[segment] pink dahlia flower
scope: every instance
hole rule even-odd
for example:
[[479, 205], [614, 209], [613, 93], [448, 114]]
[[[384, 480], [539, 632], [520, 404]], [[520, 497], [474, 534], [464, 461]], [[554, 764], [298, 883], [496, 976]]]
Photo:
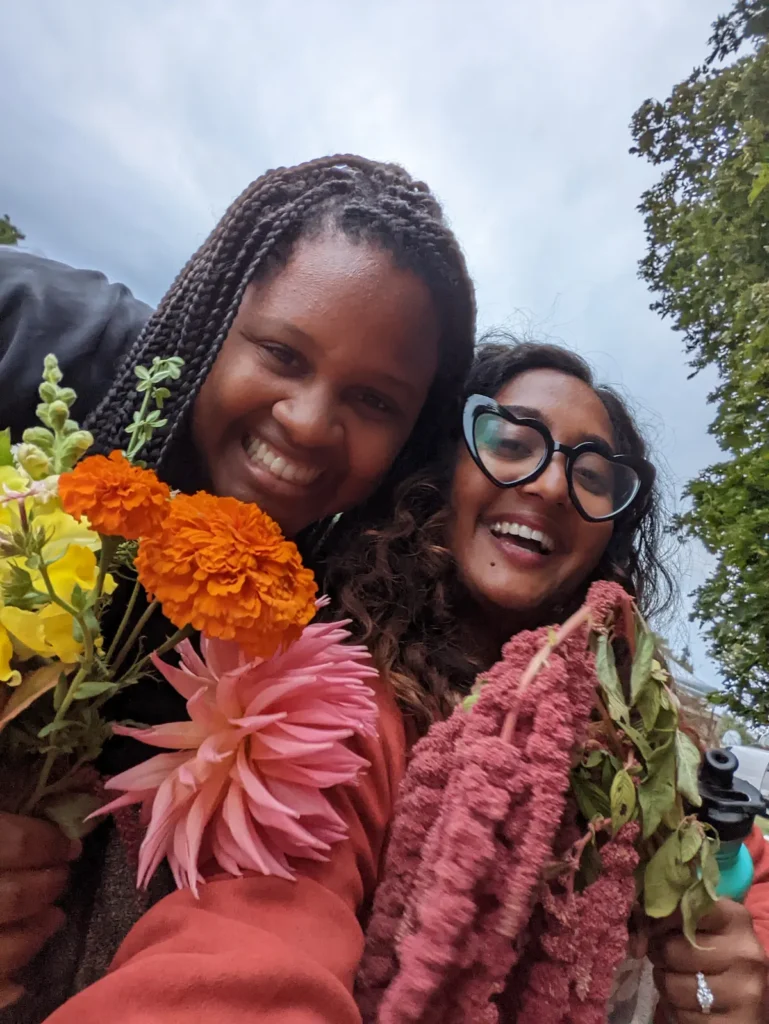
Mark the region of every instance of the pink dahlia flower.
[[377, 675], [366, 647], [343, 644], [349, 635], [343, 623], [309, 624], [297, 641], [268, 659], [248, 660], [235, 642], [202, 637], [200, 658], [188, 640], [178, 646], [182, 666], [176, 669], [155, 658], [156, 667], [186, 700], [190, 720], [141, 729], [115, 726], [113, 731], [174, 752], [164, 752], [108, 781], [105, 788], [125, 792], [96, 813], [102, 814], [141, 802], [143, 818], [150, 821], [139, 854], [138, 885], [144, 888], [163, 858], [167, 856], [178, 887], [189, 887], [197, 895], [203, 865], [216, 863], [225, 871], [238, 877], [245, 870], [294, 879], [290, 858], [327, 859], [331, 845], [346, 838], [346, 826], [322, 791], [330, 787], [353, 782], [368, 763], [343, 743], [354, 734], [376, 735], [377, 710], [372, 690], [362, 681]]

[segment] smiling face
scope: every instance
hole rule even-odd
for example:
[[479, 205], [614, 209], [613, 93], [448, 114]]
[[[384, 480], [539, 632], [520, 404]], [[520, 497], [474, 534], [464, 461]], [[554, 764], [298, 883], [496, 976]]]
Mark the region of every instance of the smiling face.
[[192, 434], [215, 493], [257, 503], [291, 536], [315, 521], [357, 505], [373, 492], [412, 432], [437, 370], [439, 329], [429, 289], [414, 273], [396, 268], [389, 253], [366, 243], [356, 243], [329, 229], [319, 235], [298, 240], [286, 266], [263, 281], [253, 282], [247, 289], [231, 329], [194, 405]]
[[[508, 489], [497, 488], [479, 469], [463, 444], [452, 483], [453, 519], [451, 545], [463, 580], [479, 604], [505, 610], [528, 623], [545, 618], [552, 605], [576, 592], [598, 563], [612, 536], [613, 522], [593, 523], [583, 520], [569, 498], [563, 455], [557, 452], [544, 472], [534, 481]], [[613, 448], [613, 432], [608, 413], [593, 388], [574, 377], [555, 370], [539, 369], [524, 372], [507, 383], [495, 397], [502, 406], [525, 407], [529, 414], [545, 422], [556, 440], [573, 447], [585, 440], [599, 438]]]

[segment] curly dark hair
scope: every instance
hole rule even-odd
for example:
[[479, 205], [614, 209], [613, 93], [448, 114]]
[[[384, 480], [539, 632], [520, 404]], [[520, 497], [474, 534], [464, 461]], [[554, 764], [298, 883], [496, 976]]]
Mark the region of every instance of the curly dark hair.
[[[449, 495], [459, 436], [459, 422], [450, 420], [452, 427], [442, 453], [430, 467], [412, 476], [397, 489], [394, 517], [383, 526], [362, 531], [356, 542], [328, 556], [324, 583], [332, 597], [335, 616], [341, 612], [353, 620], [356, 636], [371, 648], [378, 670], [391, 682], [402, 709], [423, 732], [435, 718], [444, 716], [456, 704], [457, 696], [468, 692], [477, 673], [487, 667], [488, 657], [479, 648], [472, 626], [470, 598], [458, 577], [447, 540], [450, 517]], [[655, 487], [641, 504], [632, 507], [616, 521], [612, 538], [596, 570], [564, 604], [547, 612], [550, 619], [562, 621], [584, 600], [588, 587], [596, 578], [616, 581], [634, 596], [646, 616], [667, 609], [674, 595], [673, 581], [659, 554], [663, 531], [659, 491]], [[552, 369], [573, 376], [592, 387], [606, 408], [613, 425], [617, 453], [647, 457], [647, 447], [623, 399], [612, 389], [595, 383], [589, 364], [568, 349], [551, 344], [523, 342], [498, 343], [498, 334], [478, 347], [465, 392], [496, 396], [507, 381], [531, 369]]]
[[397, 266], [415, 273], [427, 286], [432, 296], [440, 328], [438, 370], [417, 423], [391, 471], [364, 511], [349, 517], [335, 535], [337, 541], [357, 524], [392, 512], [393, 489], [414, 470], [430, 461], [441, 439], [442, 416], [456, 417], [460, 406], [462, 385], [472, 359], [475, 329], [475, 294], [458, 241], [447, 225], [440, 204], [424, 182], [413, 179], [402, 167], [350, 155], [337, 155], [267, 172], [244, 190], [178, 276], [130, 350], [104, 399], [84, 424], [95, 436], [95, 451], [108, 452], [125, 444], [125, 428], [142, 401], [136, 390], [135, 367], [150, 364], [154, 356], [180, 356], [184, 361], [181, 379], [174, 386], [164, 408], [168, 429], [155, 434], [142, 456], [170, 484], [186, 491], [204, 485], [200, 468], [188, 457], [192, 447], [189, 422], [192, 406], [228, 334], [248, 283], [268, 276], [286, 264], [298, 239], [332, 226], [352, 239], [374, 244], [389, 252]]

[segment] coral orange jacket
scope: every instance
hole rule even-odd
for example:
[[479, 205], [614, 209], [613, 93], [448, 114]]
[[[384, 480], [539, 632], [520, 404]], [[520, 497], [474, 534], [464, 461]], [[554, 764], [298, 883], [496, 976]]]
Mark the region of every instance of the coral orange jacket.
[[351, 990], [364, 944], [359, 919], [373, 895], [383, 857], [385, 840], [405, 762], [406, 742], [402, 714], [381, 685], [376, 693], [380, 712], [378, 740], [357, 740], [354, 748], [372, 764], [357, 787], [340, 790], [335, 796], [335, 806], [349, 825], [349, 840], [333, 846], [330, 860], [323, 865], [305, 861], [295, 882], [272, 877], [219, 878], [202, 886], [199, 901], [187, 890], [169, 895], [153, 907], [128, 934], [106, 976], [65, 1003], [47, 1021], [51, 1024], [254, 1024], [361, 1024]]
[[[358, 787], [339, 792], [336, 805], [350, 825], [350, 841], [336, 845], [328, 864], [308, 864], [294, 883], [270, 877], [220, 878], [202, 887], [199, 901], [188, 891], [179, 891], [159, 902], [133, 928], [119, 950], [109, 975], [68, 1001], [47, 1020], [53, 1024], [254, 1024], [361, 1024], [351, 990], [364, 944], [360, 921], [373, 894], [382, 861], [387, 830], [404, 767], [406, 746], [402, 717], [391, 697], [379, 688], [380, 725], [378, 741], [360, 741], [356, 747], [372, 764]], [[755, 865], [755, 882], [747, 901], [760, 942], [769, 950], [769, 845], [756, 827], [748, 843]]]

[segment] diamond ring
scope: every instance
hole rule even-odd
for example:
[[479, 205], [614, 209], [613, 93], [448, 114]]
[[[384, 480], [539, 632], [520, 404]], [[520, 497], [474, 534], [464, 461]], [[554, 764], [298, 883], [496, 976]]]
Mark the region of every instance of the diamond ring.
[[700, 1009], [703, 1014], [710, 1014], [712, 1008], [714, 1003], [714, 997], [711, 989], [707, 982], [703, 973], [699, 971], [696, 976], [697, 986], [696, 996]]

